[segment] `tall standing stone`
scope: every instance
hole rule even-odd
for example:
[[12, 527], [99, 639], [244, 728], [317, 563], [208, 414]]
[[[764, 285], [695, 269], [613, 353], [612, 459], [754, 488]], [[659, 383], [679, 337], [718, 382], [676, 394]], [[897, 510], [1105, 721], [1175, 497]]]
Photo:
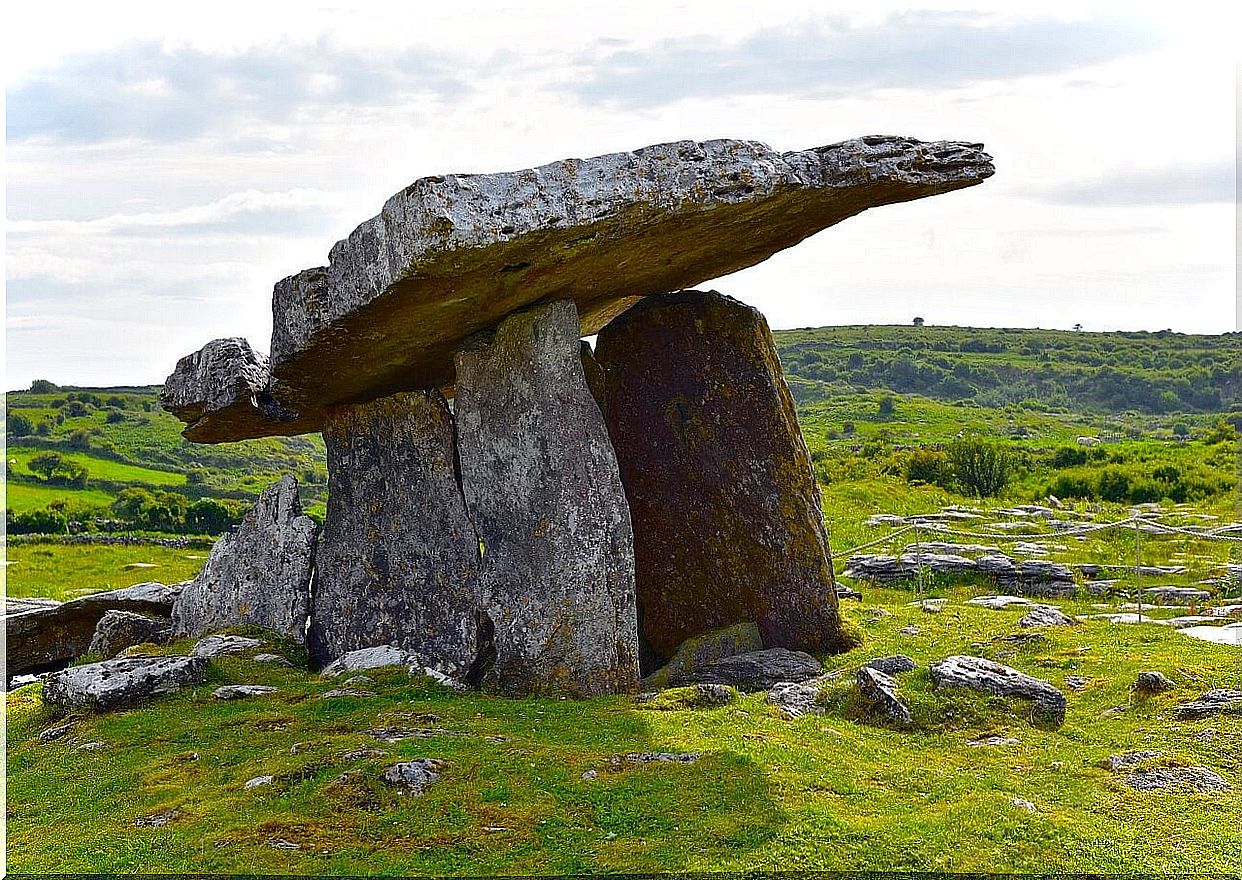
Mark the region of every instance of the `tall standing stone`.
[[328, 510], [316, 558], [316, 578], [309, 641], [311, 659], [322, 665], [352, 650], [388, 644], [413, 651], [426, 663], [453, 675], [466, 675], [477, 653], [477, 591], [478, 541], [465, 509], [455, 472], [453, 420], [442, 394], [433, 390], [398, 394], [374, 401], [330, 410], [323, 432], [328, 455], [329, 485]]
[[172, 614], [178, 635], [201, 635], [232, 626], [250, 624], [263, 627], [301, 643], [305, 641], [310, 598], [310, 583], [317, 527], [313, 519], [302, 514], [297, 481], [289, 474], [267, 488], [236, 529], [222, 536], [215, 544], [200, 574], [183, 590], [173, 606]]
[[606, 327], [598, 336], [596, 356], [607, 376], [608, 422], [620, 465], [634, 526], [640, 634], [652, 662], [664, 663], [687, 638], [749, 620], [757, 623], [765, 646], [820, 652], [846, 648], [839, 620], [825, 528], [812, 467], [767, 323], [757, 310], [715, 292], [683, 291], [645, 299]]
[[480, 576], [487, 626], [491, 626], [494, 661], [475, 670], [474, 679], [508, 693], [546, 692], [583, 696], [636, 690], [638, 678], [633, 545], [629, 514], [615, 456], [600, 410], [587, 387], [580, 347], [578, 314], [572, 302], [559, 300], [504, 319], [490, 339], [479, 340], [456, 355], [456, 400], [457, 438], [463, 493], [484, 552]]

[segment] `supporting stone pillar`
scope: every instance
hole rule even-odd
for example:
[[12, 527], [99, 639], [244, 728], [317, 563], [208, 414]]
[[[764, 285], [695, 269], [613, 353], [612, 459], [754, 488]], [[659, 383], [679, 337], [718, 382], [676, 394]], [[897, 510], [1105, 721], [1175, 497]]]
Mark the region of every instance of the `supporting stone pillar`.
[[765, 646], [820, 652], [844, 649], [826, 535], [813, 471], [767, 323], [757, 310], [714, 292], [683, 291], [645, 299], [601, 330], [595, 354], [607, 378], [608, 423], [621, 468], [635, 535], [640, 635], [644, 643], [645, 664], [662, 664], [690, 637], [749, 620], [757, 623]]
[[581, 351], [578, 313], [572, 302], [558, 301], [506, 317], [489, 340], [481, 340], [456, 355], [457, 446], [464, 497], [484, 551], [480, 578], [487, 624], [491, 626], [495, 661], [475, 673], [481, 683], [507, 693], [562, 693], [580, 696], [636, 690], [638, 678], [633, 543], [629, 514], [615, 456], [600, 410], [587, 387]]
[[463, 503], [455, 471], [453, 419], [440, 392], [432, 391], [399, 394], [366, 403], [332, 409], [323, 430], [328, 455], [329, 495], [327, 515], [316, 555], [316, 575], [308, 645], [313, 662], [322, 665], [351, 650], [389, 643], [418, 653], [425, 663], [464, 678], [477, 655], [477, 573], [479, 544]]

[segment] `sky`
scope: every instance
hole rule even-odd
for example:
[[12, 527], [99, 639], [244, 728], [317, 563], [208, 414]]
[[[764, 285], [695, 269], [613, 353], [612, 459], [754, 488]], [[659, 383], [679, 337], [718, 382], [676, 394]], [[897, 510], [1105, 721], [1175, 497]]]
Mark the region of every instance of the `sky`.
[[82, 385], [159, 384], [182, 356], [221, 336], [246, 336], [258, 351], [269, 348], [271, 287], [285, 275], [326, 263], [329, 248], [416, 178], [441, 173], [504, 171], [675, 140], [738, 137], [793, 151], [873, 133], [983, 142], [995, 159], [997, 174], [979, 187], [864, 213], [742, 272], [704, 284], [761, 308], [773, 328], [869, 323], [1036, 327], [1221, 333], [1237, 329], [1235, 221], [1236, 14], [1218, 3], [1064, 3], [922, 3], [545, 2], [537, 4], [454, 2], [432, 11], [407, 4], [161, 3], [6, 4], [4, 16], [6, 388], [24, 388], [35, 378]]

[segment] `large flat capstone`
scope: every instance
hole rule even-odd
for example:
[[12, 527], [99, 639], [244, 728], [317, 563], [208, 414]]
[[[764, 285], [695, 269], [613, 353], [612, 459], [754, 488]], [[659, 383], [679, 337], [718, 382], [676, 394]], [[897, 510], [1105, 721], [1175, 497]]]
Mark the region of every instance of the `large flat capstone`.
[[493, 337], [481, 339], [457, 355], [457, 446], [463, 496], [482, 549], [478, 663], [467, 680], [510, 693], [561, 693], [577, 696], [636, 691], [638, 678], [633, 542], [629, 513], [612, 444], [598, 406], [588, 389], [581, 353], [578, 316], [573, 302], [561, 300], [510, 316], [500, 323]]
[[218, 538], [201, 572], [179, 596], [172, 612], [178, 635], [200, 635], [239, 625], [257, 625], [299, 642], [304, 642], [309, 609], [311, 572], [317, 528], [313, 519], [302, 514], [297, 482], [291, 475], [286, 475], [266, 489], [236, 529]]
[[768, 324], [757, 310], [716, 292], [683, 291], [647, 298], [607, 326], [598, 336], [596, 355], [607, 380], [607, 417], [630, 507], [635, 537], [640, 637], [649, 663], [662, 664], [690, 637], [753, 620], [765, 646], [825, 653], [845, 648], [818, 489]]
[[319, 430], [328, 406], [371, 399], [400, 391], [453, 385], [453, 356], [466, 339], [524, 306], [561, 299], [577, 304], [581, 335], [593, 334], [639, 298], [689, 287], [743, 269], [871, 207], [918, 199], [978, 184], [995, 172], [981, 144], [919, 141], [900, 136], [877, 136], [783, 154], [757, 142], [740, 140], [682, 141], [588, 159], [570, 159], [519, 172], [436, 176], [420, 179], [388, 200], [381, 212], [331, 248], [328, 265], [307, 269], [275, 285], [269, 378], [262, 382], [262, 359], [237, 340], [219, 341], [182, 360], [168, 382], [163, 404], [187, 423], [186, 437], [204, 443]]
[[476, 657], [479, 545], [456, 479], [453, 420], [442, 394], [435, 390], [398, 395], [332, 410], [324, 427], [329, 476], [328, 510], [316, 555], [316, 572], [309, 640], [311, 660], [325, 665], [350, 651], [386, 644], [417, 653], [425, 662], [463, 677]]

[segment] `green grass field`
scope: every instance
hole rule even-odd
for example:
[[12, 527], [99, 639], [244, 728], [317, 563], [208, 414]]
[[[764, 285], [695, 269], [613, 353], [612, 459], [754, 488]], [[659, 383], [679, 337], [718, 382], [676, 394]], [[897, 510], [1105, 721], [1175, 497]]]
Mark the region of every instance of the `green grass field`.
[[[334, 682], [237, 658], [214, 662], [210, 683], [145, 708], [100, 716], [75, 715], [69, 736], [40, 744], [37, 733], [63, 720], [40, 705], [38, 684], [9, 695], [9, 870], [35, 873], [69, 871], [337, 874], [493, 874], [794, 869], [1231, 874], [1242, 871], [1236, 824], [1242, 801], [1242, 718], [1171, 722], [1171, 707], [1210, 686], [1242, 686], [1235, 649], [1199, 642], [1162, 627], [1092, 624], [1047, 630], [1046, 639], [1009, 655], [991, 638], [1013, 632], [1019, 611], [990, 611], [955, 601], [935, 616], [911, 607], [905, 591], [868, 590], [864, 604], [845, 603], [847, 618], [867, 636], [864, 646], [826, 661], [829, 669], [851, 670], [866, 658], [902, 651], [920, 664], [899, 681], [915, 713], [916, 729], [901, 732], [869, 717], [846, 679], [827, 691], [825, 714], [784, 721], [756, 694], [722, 709], [655, 712], [637, 708], [625, 697], [572, 701], [455, 695], [397, 672], [373, 674], [375, 697], [320, 699]], [[1069, 695], [1068, 719], [1058, 731], [1034, 726], [1024, 703], [931, 689], [926, 665], [952, 653], [981, 653], [1053, 682]], [[1209, 794], [1146, 794], [1126, 788], [1102, 764], [1109, 754], [1140, 749], [1161, 750], [1160, 763], [1205, 765], [1236, 783], [1233, 791]], [[416, 757], [443, 758], [442, 779], [419, 798], [399, 794], [378, 779], [389, 763]], [[1183, 684], [1179, 691], [1148, 699], [1135, 698], [1128, 685], [1142, 669], [1159, 669]], [[644, 751], [699, 752], [692, 765], [613, 766], [609, 757]], [[212, 700], [210, 690], [222, 682], [266, 683], [281, 688], [277, 695], [227, 703]], [[431, 736], [385, 745], [363, 733], [376, 725], [433, 728]], [[140, 827], [137, 819], [171, 810], [175, 816], [161, 827]], [[1013, 737], [1014, 746], [972, 747], [983, 736]], [[270, 773], [274, 785], [245, 791], [246, 780]], [[387, 754], [346, 759], [344, 752], [379, 747]], [[1090, 679], [1082, 692], [1064, 686], [1070, 674]], [[78, 751], [85, 742], [104, 742], [98, 751]]]
[[[64, 460], [86, 467], [90, 478], [119, 482], [144, 483], [164, 487], [184, 486], [186, 482], [185, 474], [127, 464], [84, 453], [59, 452]], [[36, 448], [10, 445], [6, 453], [10, 465], [16, 464], [18, 473], [32, 474], [28, 466], [28, 460], [46, 450]]]
[[208, 550], [184, 550], [153, 546], [23, 544], [6, 547], [5, 594], [13, 598], [46, 597], [64, 601], [91, 592], [122, 588], [137, 583], [153, 581], [174, 584], [194, 577], [203, 566]]
[[116, 496], [101, 489], [77, 489], [65, 487], [36, 485], [10, 481], [6, 487], [6, 507], [18, 514], [45, 507], [55, 502], [62, 501], [73, 508], [96, 507], [107, 508]]

